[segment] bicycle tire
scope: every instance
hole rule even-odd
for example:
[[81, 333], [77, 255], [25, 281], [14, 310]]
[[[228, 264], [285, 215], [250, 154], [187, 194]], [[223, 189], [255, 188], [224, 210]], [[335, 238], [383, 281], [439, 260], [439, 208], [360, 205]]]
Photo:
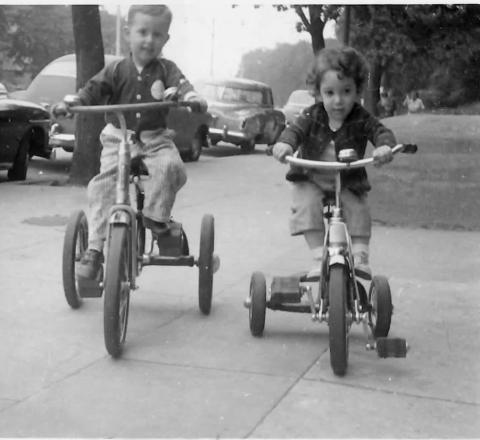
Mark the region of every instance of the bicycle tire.
[[340, 376], [345, 375], [348, 364], [348, 339], [347, 316], [347, 291], [348, 281], [346, 268], [341, 265], [334, 265], [330, 270], [328, 285], [329, 305], [328, 314], [330, 361], [332, 369], [335, 375]]
[[82, 303], [82, 298], [79, 293], [78, 285], [76, 280], [75, 267], [76, 263], [80, 261], [88, 246], [88, 225], [84, 210], [76, 210], [71, 215], [68, 221], [64, 238], [62, 258], [62, 274], [64, 293], [67, 302], [72, 309], [78, 309]]
[[111, 229], [105, 275], [104, 302], [104, 337], [106, 349], [111, 356], [115, 358], [119, 357], [122, 353], [127, 331], [130, 295], [129, 262], [128, 229], [126, 225], [114, 225]]

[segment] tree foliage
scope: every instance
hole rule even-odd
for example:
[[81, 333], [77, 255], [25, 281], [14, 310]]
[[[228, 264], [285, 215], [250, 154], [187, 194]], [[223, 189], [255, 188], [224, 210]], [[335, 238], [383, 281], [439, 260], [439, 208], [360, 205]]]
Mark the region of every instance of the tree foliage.
[[404, 93], [414, 89], [425, 89], [425, 95], [431, 105], [457, 104], [468, 99], [479, 99], [480, 93], [477, 79], [479, 74], [480, 26], [480, 5], [425, 5], [356, 5], [352, 10], [351, 45], [357, 48], [367, 56], [371, 66], [370, 100], [376, 102], [381, 81], [386, 87], [393, 87]]
[[[0, 52], [3, 57], [8, 57], [24, 70], [35, 76], [44, 66], [57, 57], [74, 52], [74, 41], [71, 12], [70, 6], [62, 5], [0, 5]], [[115, 35], [116, 17], [101, 9], [101, 22], [104, 35], [104, 44], [106, 53], [114, 53], [115, 47]]]
[[326, 23], [330, 20], [336, 20], [340, 15], [343, 8], [339, 6], [327, 4], [328, 5], [316, 4], [298, 4], [289, 6], [283, 5], [275, 5], [274, 7], [281, 11], [285, 11], [292, 8], [300, 19], [296, 26], [298, 32], [307, 31], [311, 37], [313, 54], [315, 54], [325, 47], [325, 43], [323, 34]]
[[[283, 106], [289, 95], [293, 90], [306, 88], [306, 83], [307, 73], [311, 66], [313, 61], [313, 57], [311, 44], [305, 41], [301, 41], [294, 45], [285, 43], [279, 44], [273, 49], [257, 49], [246, 54], [242, 57], [238, 73], [238, 76], [256, 80], [269, 84], [272, 88], [274, 96], [274, 101], [276, 106]], [[328, 48], [340, 44], [335, 40], [331, 40], [327, 39], [325, 43]]]

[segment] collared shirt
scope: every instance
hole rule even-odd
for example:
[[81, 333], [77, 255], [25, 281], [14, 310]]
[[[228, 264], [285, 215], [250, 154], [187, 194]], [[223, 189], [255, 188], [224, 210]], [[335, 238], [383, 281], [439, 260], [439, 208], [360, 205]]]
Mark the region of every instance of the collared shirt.
[[[393, 147], [396, 143], [394, 134], [359, 104], [355, 103], [352, 110], [338, 130], [334, 131], [330, 129], [328, 116], [323, 103], [319, 102], [305, 109], [292, 124], [285, 128], [277, 141], [290, 144], [295, 151], [301, 146], [301, 158], [313, 160], [321, 160], [326, 147], [333, 141], [336, 155], [343, 149], [355, 149], [360, 160], [364, 156], [368, 140], [375, 146], [387, 145]], [[341, 172], [343, 184], [353, 190], [359, 192], [369, 191], [370, 187], [365, 169], [361, 168]], [[308, 171], [309, 176], [316, 172]]]
[[[179, 87], [181, 79], [186, 82], [186, 78], [174, 62], [163, 58], [154, 59], [139, 72], [130, 56], [119, 61], [115, 61], [105, 66], [99, 73], [92, 77], [78, 93], [83, 105], [122, 104], [157, 102], [163, 100], [163, 91], [170, 87]], [[169, 109], [152, 109], [154, 110], [132, 111], [124, 112], [128, 129], [138, 132], [145, 130], [155, 130], [161, 128], [166, 128], [166, 119]], [[194, 92], [193, 86], [187, 82], [182, 84], [179, 99], [183, 100], [187, 94]], [[117, 127], [119, 126], [116, 115], [107, 113], [105, 117], [107, 123], [111, 123]]]

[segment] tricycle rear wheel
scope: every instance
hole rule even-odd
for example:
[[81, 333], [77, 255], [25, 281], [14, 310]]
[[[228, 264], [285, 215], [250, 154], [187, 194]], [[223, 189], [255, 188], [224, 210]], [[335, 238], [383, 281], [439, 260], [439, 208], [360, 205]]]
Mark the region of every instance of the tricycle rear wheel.
[[253, 336], [262, 336], [265, 326], [266, 304], [266, 283], [265, 276], [260, 272], [253, 272], [251, 279], [249, 296], [250, 294], [249, 319], [250, 331]]
[[75, 273], [76, 264], [79, 263], [88, 246], [88, 225], [84, 210], [76, 210], [71, 215], [67, 224], [64, 238], [62, 262], [62, 273], [64, 292], [67, 302], [71, 308], [76, 309], [80, 307], [82, 303], [82, 299], [80, 295]]
[[347, 289], [348, 283], [347, 272], [344, 266], [337, 265], [330, 268], [328, 286], [329, 304], [328, 315], [329, 337], [330, 359], [331, 366], [335, 375], [342, 376], [346, 373], [348, 362], [348, 337], [347, 314]]
[[212, 300], [213, 278], [214, 229], [214, 218], [210, 213], [203, 216], [201, 224], [199, 258], [198, 257], [199, 278], [199, 307], [202, 313], [206, 315], [210, 313]]
[[387, 278], [383, 276], [375, 276], [372, 281], [370, 286], [369, 295], [370, 310], [369, 313], [369, 322], [371, 326], [374, 337], [387, 337], [390, 329], [393, 307], [390, 287]]

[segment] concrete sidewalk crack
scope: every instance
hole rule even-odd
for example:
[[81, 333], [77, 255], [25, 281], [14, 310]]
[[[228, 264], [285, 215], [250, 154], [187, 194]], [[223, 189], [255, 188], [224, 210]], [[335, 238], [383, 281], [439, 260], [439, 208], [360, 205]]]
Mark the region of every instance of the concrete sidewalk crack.
[[279, 405], [282, 401], [289, 393], [302, 379], [306, 374], [315, 364], [326, 351], [326, 348], [319, 356], [315, 358], [299, 376], [292, 383], [282, 394], [277, 400], [271, 408], [267, 411], [265, 413], [257, 422], [247, 433], [243, 438], [249, 438], [255, 431], [265, 420]]
[[402, 396], [434, 401], [450, 403], [465, 405], [475, 407], [480, 407], [480, 403], [474, 402], [464, 401], [456, 399], [451, 399], [439, 397], [423, 395], [419, 394], [411, 393], [400, 391], [390, 390], [355, 384], [348, 383], [344, 383], [323, 379], [304, 378], [305, 381], [314, 382], [320, 382], [329, 384], [334, 385], [356, 389], [382, 393], [386, 394]]
[[[214, 367], [203, 365], [188, 364], [175, 362], [169, 362], [158, 360], [139, 359], [134, 357], [122, 356], [122, 361], [126, 361], [134, 363], [146, 364], [159, 365], [171, 367], [185, 368], [196, 369], [208, 371], [212, 371], [228, 373], [238, 373], [248, 375], [253, 375], [271, 377], [277, 378], [282, 377], [286, 378], [293, 377], [288, 375], [280, 374], [276, 374], [268, 372], [256, 371], [242, 369], [242, 370], [237, 369], [233, 368], [224, 368]], [[319, 359], [317, 358], [315, 362]], [[310, 365], [308, 368], [312, 367]]]

